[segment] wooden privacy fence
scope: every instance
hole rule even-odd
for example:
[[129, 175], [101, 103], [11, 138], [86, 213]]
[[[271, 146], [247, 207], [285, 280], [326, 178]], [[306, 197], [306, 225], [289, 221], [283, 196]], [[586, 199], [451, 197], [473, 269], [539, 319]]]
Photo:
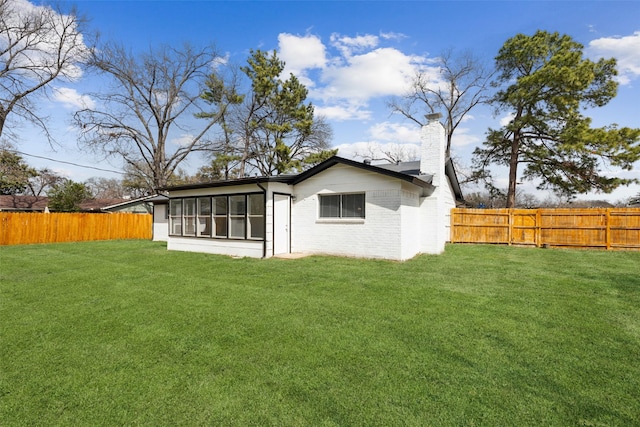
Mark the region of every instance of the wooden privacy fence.
[[491, 243], [498, 244], [564, 247], [640, 250], [640, 208], [572, 209], [470, 209], [456, 208], [451, 211], [451, 242], [456, 243]]
[[148, 214], [118, 213], [30, 213], [0, 212], [0, 245], [7, 245], [102, 240], [131, 239], [152, 239], [152, 215]]

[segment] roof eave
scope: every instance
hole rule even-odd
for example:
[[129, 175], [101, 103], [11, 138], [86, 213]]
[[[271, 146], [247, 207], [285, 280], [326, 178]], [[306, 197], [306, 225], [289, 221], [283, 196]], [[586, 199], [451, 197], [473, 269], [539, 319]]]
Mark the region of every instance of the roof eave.
[[417, 177], [403, 173], [390, 170], [376, 166], [336, 156], [330, 158], [306, 171], [303, 172], [296, 176], [292, 183], [295, 185], [337, 164], [342, 164], [358, 168], [363, 170], [375, 172], [383, 175], [402, 180], [423, 188], [428, 192], [428, 195], [432, 194], [435, 188], [432, 184]]
[[279, 182], [288, 183], [293, 180], [296, 176], [287, 175], [285, 176], [265, 176], [245, 178], [241, 178], [230, 180], [224, 180], [200, 183], [175, 186], [171, 186], [160, 188], [157, 190], [166, 191], [177, 191], [195, 189], [230, 186], [264, 183], [267, 182]]

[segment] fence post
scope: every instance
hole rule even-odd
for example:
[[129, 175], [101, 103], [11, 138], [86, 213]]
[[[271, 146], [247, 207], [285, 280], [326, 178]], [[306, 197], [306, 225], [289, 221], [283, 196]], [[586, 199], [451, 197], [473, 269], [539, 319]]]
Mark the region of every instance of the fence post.
[[451, 212], [450, 221], [450, 234], [449, 239], [450, 237], [450, 243], [455, 243], [455, 231], [456, 233], [455, 225], [456, 221], [455, 220], [457, 213], [456, 208], [452, 208], [450, 212]]
[[606, 208], [605, 213], [605, 245], [607, 250], [611, 249], [611, 223], [610, 213], [611, 209], [610, 208]]
[[513, 208], [509, 208], [508, 215], [508, 245], [512, 245], [513, 227]]
[[536, 208], [535, 223], [535, 246], [539, 248], [542, 246], [541, 237], [541, 229], [542, 217], [540, 208], [538, 208], [537, 210]]

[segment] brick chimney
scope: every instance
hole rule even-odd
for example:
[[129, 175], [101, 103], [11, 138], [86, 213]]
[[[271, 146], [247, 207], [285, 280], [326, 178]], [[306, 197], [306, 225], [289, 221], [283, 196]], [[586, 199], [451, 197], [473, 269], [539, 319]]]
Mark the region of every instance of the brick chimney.
[[434, 174], [432, 184], [437, 188], [444, 177], [445, 163], [445, 131], [444, 126], [440, 123], [441, 113], [436, 113], [427, 115], [427, 124], [422, 127], [421, 132], [421, 146], [420, 169], [420, 174]]
[[447, 205], [447, 196], [450, 192], [448, 182], [445, 173], [445, 127], [440, 123], [441, 113], [427, 114], [427, 124], [422, 127], [421, 134], [421, 145], [420, 174], [433, 174], [432, 183], [435, 187], [432, 194], [424, 200], [421, 207], [423, 220], [421, 224], [421, 252], [435, 254], [443, 253], [447, 239], [447, 223], [450, 213], [450, 209]]

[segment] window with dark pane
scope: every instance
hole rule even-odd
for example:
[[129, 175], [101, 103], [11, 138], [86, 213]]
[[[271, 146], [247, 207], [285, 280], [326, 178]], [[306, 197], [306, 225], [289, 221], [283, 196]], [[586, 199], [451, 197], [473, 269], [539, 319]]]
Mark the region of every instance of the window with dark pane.
[[235, 195], [233, 196], [229, 196], [229, 216], [230, 222], [229, 233], [229, 237], [234, 238], [239, 238], [244, 239], [246, 236], [245, 230], [246, 202], [246, 195]]
[[259, 239], [264, 238], [265, 234], [264, 219], [264, 194], [250, 194], [248, 197], [248, 214], [247, 218], [248, 228], [248, 238], [255, 239]]
[[211, 236], [211, 224], [212, 220], [211, 213], [211, 197], [201, 197], [197, 199], [198, 207], [198, 222], [197, 236], [204, 236], [208, 237]]
[[320, 218], [340, 218], [340, 195], [320, 195]]
[[227, 231], [228, 221], [228, 201], [227, 196], [217, 196], [212, 199], [213, 201], [212, 206], [213, 210], [214, 230], [214, 237], [227, 237], [228, 233]]

